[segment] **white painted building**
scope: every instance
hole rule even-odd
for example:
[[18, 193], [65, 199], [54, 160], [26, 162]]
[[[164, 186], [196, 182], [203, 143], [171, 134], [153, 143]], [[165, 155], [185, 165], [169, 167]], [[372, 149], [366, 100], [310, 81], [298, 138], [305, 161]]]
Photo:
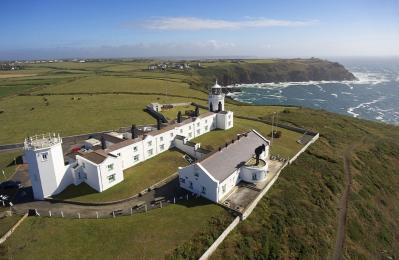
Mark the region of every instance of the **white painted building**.
[[[257, 132], [253, 130], [234, 140], [224, 148], [200, 161], [183, 168], [179, 168], [179, 175], [180, 187], [218, 203], [224, 199], [234, 188], [240, 181], [245, 181], [250, 183], [254, 183], [264, 181], [267, 175], [268, 167], [269, 147], [269, 141]], [[260, 155], [259, 164], [255, 164], [255, 149], [262, 146], [266, 149]]]
[[[77, 153], [75, 161], [67, 160], [70, 164], [65, 166], [60, 137], [50, 136], [25, 140], [25, 159], [29, 165], [29, 172], [32, 183], [35, 199], [42, 199], [60, 193], [70, 184], [79, 185], [83, 181], [97, 191], [101, 192], [123, 181], [123, 170], [124, 170], [179, 145], [185, 149], [187, 153], [191, 155], [186, 143], [190, 140], [215, 129], [228, 129], [234, 126], [233, 112], [224, 110], [224, 94], [220, 91], [221, 87], [217, 84], [212, 87], [208, 102], [216, 102], [213, 110], [194, 117], [189, 118], [179, 123], [171, 124], [158, 130], [152, 131], [133, 139], [128, 135], [113, 132], [102, 135], [102, 142], [94, 139], [87, 140], [84, 145], [87, 151]], [[197, 146], [194, 150], [205, 152]], [[222, 110], [218, 111], [219, 106]]]

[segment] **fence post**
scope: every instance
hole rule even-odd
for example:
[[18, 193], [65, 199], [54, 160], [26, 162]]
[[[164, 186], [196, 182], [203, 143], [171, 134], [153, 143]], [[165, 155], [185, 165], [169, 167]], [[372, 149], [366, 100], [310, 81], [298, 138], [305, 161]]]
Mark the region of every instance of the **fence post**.
[[81, 218], [80, 213], [76, 213], [78, 214], [78, 218], [80, 219]]
[[147, 204], [145, 204], [145, 212], [147, 212]]
[[62, 218], [64, 218], [64, 214], [62, 210], [61, 213]]
[[130, 208], [130, 213], [132, 217], [133, 214], [133, 208]]
[[176, 198], [174, 196], [173, 201], [174, 205], [176, 202]]
[[112, 210], [113, 218], [115, 218], [115, 212], [113, 211]]
[[51, 210], [49, 210], [49, 217], [53, 216], [51, 214]]
[[162, 201], [160, 201], [160, 208], [162, 208]]
[[186, 195], [186, 199], [187, 201], [189, 197], [187, 193]]
[[96, 218], [99, 219], [99, 214], [97, 210], [96, 213]]

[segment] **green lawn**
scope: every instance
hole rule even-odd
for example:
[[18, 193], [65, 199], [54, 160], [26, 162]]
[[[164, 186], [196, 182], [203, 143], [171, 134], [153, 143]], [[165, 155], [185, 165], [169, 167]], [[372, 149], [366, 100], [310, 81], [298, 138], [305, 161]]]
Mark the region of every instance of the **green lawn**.
[[[260, 122], [241, 119], [234, 118], [234, 127], [228, 130], [216, 130], [201, 136], [194, 139], [193, 138], [193, 142], [199, 142], [203, 148], [212, 150], [216, 149], [220, 146], [222, 146], [227, 142], [231, 142], [232, 139], [236, 137], [237, 134], [242, 133], [249, 130], [254, 129], [260, 133], [267, 138], [271, 131], [271, 126]], [[302, 135], [298, 133], [284, 129], [277, 129], [282, 132], [282, 137], [278, 139], [275, 139], [271, 148], [271, 154], [278, 154], [284, 157], [291, 157], [297, 153], [303, 146], [296, 142]]]
[[176, 247], [192, 238], [201, 232], [209, 232], [209, 221], [214, 217], [231, 219], [224, 209], [203, 199], [193, 199], [188, 203], [172, 205], [159, 209], [152, 210], [147, 213], [137, 214], [131, 217], [119, 217], [115, 219], [72, 219], [29, 217], [6, 242], [0, 249], [0, 257], [16, 259], [147, 259], [164, 259], [165, 255], [171, 254]]
[[[21, 154], [20, 150], [15, 152], [6, 152], [0, 153], [0, 182], [5, 180], [9, 178], [15, 171], [15, 159], [19, 157]], [[4, 174], [3, 176], [3, 172], [4, 170]]]
[[127, 198], [134, 195], [156, 183], [176, 172], [178, 167], [188, 165], [187, 161], [182, 158], [183, 154], [174, 150], [169, 150], [124, 171], [124, 181], [107, 190], [100, 193], [97, 192], [84, 183], [78, 186], [71, 185], [62, 193], [53, 197], [57, 199], [67, 199], [76, 201], [91, 202], [101, 202], [118, 200]]

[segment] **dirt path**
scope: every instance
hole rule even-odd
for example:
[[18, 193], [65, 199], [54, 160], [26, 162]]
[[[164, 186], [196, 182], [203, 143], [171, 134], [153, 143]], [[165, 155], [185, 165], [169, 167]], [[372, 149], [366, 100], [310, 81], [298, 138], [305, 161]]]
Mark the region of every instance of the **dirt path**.
[[353, 150], [362, 142], [363, 142], [364, 138], [362, 138], [361, 142], [353, 144], [346, 148], [343, 155], [345, 182], [345, 188], [339, 203], [338, 207], [339, 211], [338, 220], [336, 240], [334, 250], [332, 257], [333, 260], [337, 260], [341, 259], [343, 249], [345, 241], [345, 235], [347, 215], [349, 197], [350, 195], [352, 182], [351, 167], [351, 155]]

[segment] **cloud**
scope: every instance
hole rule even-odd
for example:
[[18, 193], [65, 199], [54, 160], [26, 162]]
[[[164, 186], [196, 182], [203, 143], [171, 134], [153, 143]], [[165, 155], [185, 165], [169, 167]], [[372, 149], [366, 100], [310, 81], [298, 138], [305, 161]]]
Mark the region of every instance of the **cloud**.
[[308, 26], [313, 24], [317, 22], [316, 20], [300, 21], [292, 20], [284, 20], [260, 18], [247, 18], [243, 20], [232, 20], [210, 19], [205, 19], [193, 17], [163, 17], [159, 18], [155, 18], [143, 21], [144, 22], [133, 24], [146, 29], [157, 30], [206, 30], [229, 29], [233, 30], [237, 29], [250, 28], [282, 27], [293, 27]]

